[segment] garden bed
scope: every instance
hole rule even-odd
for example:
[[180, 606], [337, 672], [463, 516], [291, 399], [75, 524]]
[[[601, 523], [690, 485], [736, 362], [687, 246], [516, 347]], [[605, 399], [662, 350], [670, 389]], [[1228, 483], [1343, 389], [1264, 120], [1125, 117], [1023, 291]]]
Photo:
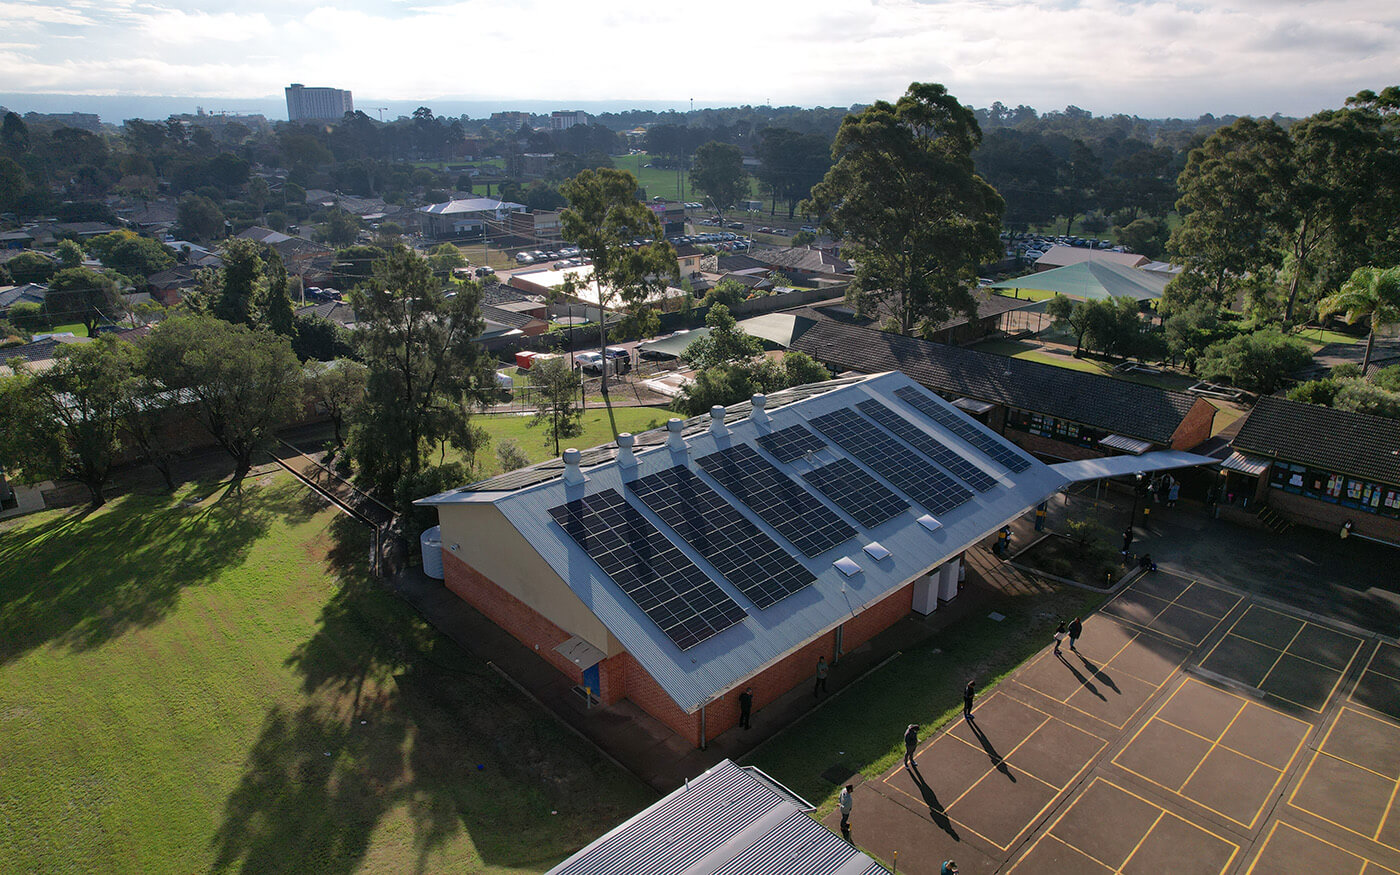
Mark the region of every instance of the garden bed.
[[1111, 588], [1125, 570], [1117, 553], [1100, 545], [1085, 546], [1065, 536], [1051, 533], [1015, 556], [1015, 563], [1035, 572], [1105, 590]]

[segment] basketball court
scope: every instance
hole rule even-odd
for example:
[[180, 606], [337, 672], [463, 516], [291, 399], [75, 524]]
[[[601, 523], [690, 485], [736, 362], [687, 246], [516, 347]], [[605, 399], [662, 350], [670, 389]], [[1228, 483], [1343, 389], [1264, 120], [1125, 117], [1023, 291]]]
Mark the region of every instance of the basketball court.
[[1077, 651], [1045, 649], [977, 703], [973, 721], [958, 719], [918, 748], [913, 769], [903, 765], [857, 788], [858, 843], [889, 861], [899, 851], [899, 872], [935, 873], [943, 859], [956, 859], [963, 873], [1217, 873], [1221, 875], [1314, 872], [1400, 875], [1400, 646], [1214, 584], [1160, 572], [1140, 579], [1086, 619]]

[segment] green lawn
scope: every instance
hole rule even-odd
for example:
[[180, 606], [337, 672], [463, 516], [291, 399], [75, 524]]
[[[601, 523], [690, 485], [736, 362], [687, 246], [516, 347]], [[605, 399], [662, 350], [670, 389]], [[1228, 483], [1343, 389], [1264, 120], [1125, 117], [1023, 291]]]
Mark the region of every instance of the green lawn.
[[251, 480], [238, 495], [217, 484], [188, 484], [176, 496], [123, 496], [96, 512], [47, 512], [0, 526], [0, 872], [393, 871], [500, 873], [540, 872], [655, 798], [425, 623], [413, 610], [370, 581], [364, 569], [365, 531], [345, 517], [324, 510], [285, 475]]
[[1069, 353], [1023, 341], [993, 340], [975, 344], [973, 348], [980, 351], [1048, 364], [1066, 369], [1098, 374], [1125, 381], [1138, 383], [1175, 391], [1181, 391], [1197, 382], [1193, 377], [1169, 372], [1157, 374], [1146, 374], [1138, 372], [1123, 373], [1115, 370], [1116, 361], [1106, 361], [1087, 356], [1077, 358]]
[[[822, 772], [838, 764], [872, 778], [898, 763], [904, 751], [902, 735], [910, 722], [920, 723], [920, 739], [926, 738], [961, 713], [961, 693], [969, 677], [975, 677], [982, 697], [1000, 680], [1049, 642], [1056, 622], [1089, 614], [1105, 596], [1071, 588], [1040, 595], [1000, 596], [986, 609], [1006, 615], [999, 623], [980, 613], [910, 649], [852, 686], [745, 758], [827, 812], [834, 807], [840, 788], [820, 776]], [[1086, 624], [1086, 635], [1092, 634], [1092, 622]]]
[[1364, 342], [1365, 338], [1314, 326], [1306, 326], [1298, 329], [1294, 334], [1312, 344], [1317, 348], [1327, 344], [1354, 344]]
[[[533, 464], [555, 456], [553, 441], [546, 441], [547, 431], [546, 426], [528, 427], [533, 415], [492, 414], [477, 416], [472, 422], [485, 428], [492, 438], [492, 444], [477, 458], [481, 465], [476, 474], [481, 479], [500, 473], [500, 466], [495, 456], [495, 447], [501, 439], [513, 439], [523, 449]], [[588, 448], [611, 442], [613, 437], [606, 410], [600, 403], [590, 399], [589, 408], [582, 416], [583, 433], [561, 442], [561, 449], [569, 447]], [[651, 407], [614, 407], [614, 413], [619, 431], [636, 433], [664, 425], [668, 418], [678, 415], [665, 408]]]

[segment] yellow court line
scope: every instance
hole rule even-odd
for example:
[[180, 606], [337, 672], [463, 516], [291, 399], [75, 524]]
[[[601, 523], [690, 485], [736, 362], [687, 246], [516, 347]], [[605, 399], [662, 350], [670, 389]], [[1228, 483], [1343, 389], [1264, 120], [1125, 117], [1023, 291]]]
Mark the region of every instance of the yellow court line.
[[1189, 819], [1181, 816], [1142, 796], [1103, 778], [1096, 777], [1093, 783], [1102, 782], [1159, 810], [1162, 814], [1142, 838], [1124, 863], [1124, 868], [1164, 815], [1169, 815], [1223, 842], [1234, 849], [1229, 859], [1221, 869], [1221, 873], [1227, 871], [1240, 851], [1240, 845]]
[[1364, 875], [1366, 865], [1372, 862], [1343, 847], [1281, 820], [1275, 820], [1270, 830], [1249, 868], [1243, 875], [1252, 875], [1258, 865], [1279, 827], [1284, 826], [1298, 833], [1356, 858], [1361, 865], [1358, 875]]
[[1379, 841], [1358, 830], [1333, 820], [1294, 801], [1297, 794], [1305, 784], [1312, 768], [1321, 756], [1325, 756], [1337, 761], [1350, 764], [1367, 772], [1371, 771], [1341, 758], [1333, 756], [1318, 750], [1305, 770], [1302, 779], [1298, 781], [1289, 797], [1288, 802], [1289, 806], [1306, 813], [1322, 821], [1353, 834], [1374, 841], [1381, 846], [1400, 852], [1400, 848]]
[[1379, 670], [1373, 667], [1377, 658], [1380, 654], [1382, 649], [1390, 645], [1382, 641], [1378, 641], [1376, 646], [1371, 655], [1363, 672], [1370, 672], [1381, 676], [1391, 680], [1400, 681], [1400, 678]]
[[1380, 843], [1380, 835], [1383, 831], [1390, 813], [1393, 809], [1396, 801], [1397, 791], [1400, 791], [1400, 781], [1397, 781], [1392, 790], [1390, 798], [1383, 813], [1375, 834], [1372, 839]]
[[1281, 661], [1284, 655], [1287, 654], [1288, 649], [1308, 625], [1305, 621], [1294, 634], [1287, 645], [1283, 649], [1279, 651], [1279, 655], [1258, 683], [1253, 685], [1257, 688], [1262, 688], [1263, 684], [1268, 678]]
[[1008, 872], [1009, 875], [1017, 870], [1022, 862], [1030, 855], [1041, 842], [1048, 838], [1086, 857], [1110, 872], [1116, 872], [1117, 870], [1083, 849], [1076, 846], [1055, 835], [1047, 832], [1038, 837], [1027, 851]]
[[[1181, 791], [1204, 763], [1214, 749], [1218, 746], [1218, 738], [1211, 741], [1211, 745], [1202, 757], [1200, 761], [1178, 788], [1175, 788], [1175, 792], [1179, 795], [1183, 795]], [[1219, 737], [1222, 738], [1234, 724], [1241, 714], [1244, 712], [1246, 705], [1242, 704], [1235, 714], [1231, 719]], [[1152, 720], [1147, 721], [1150, 724]]]
[[[1241, 602], [1238, 599], [1232, 607], [1218, 618], [1214, 618], [1216, 621], [1208, 631], [1200, 638], [1196, 640], [1181, 638], [1159, 629], [1154, 628], [1150, 625], [1144, 626], [1128, 619], [1112, 615], [1118, 621], [1130, 624], [1138, 628], [1169, 639], [1191, 645], [1193, 649], [1212, 636], [1229, 614]], [[1189, 610], [1207, 617], [1212, 617], [1212, 615], [1192, 609], [1182, 604], [1183, 608]], [[1165, 611], [1165, 609], [1154, 616], [1152, 622], [1156, 622]]]
[[[1268, 649], [1278, 651], [1301, 661], [1332, 671], [1342, 670], [1335, 667], [1293, 652], [1281, 651], [1276, 646], [1250, 638], [1232, 631], [1226, 634]], [[1365, 642], [1361, 639], [1349, 635], [1345, 636], [1353, 639], [1356, 643], [1351, 657], [1349, 658], [1348, 663], [1354, 658], [1357, 652]], [[1309, 626], [1325, 629], [1329, 631], [1334, 631], [1318, 624], [1309, 623], [1305, 623], [1305, 629]], [[1335, 634], [1345, 635], [1345, 633], [1337, 633]]]

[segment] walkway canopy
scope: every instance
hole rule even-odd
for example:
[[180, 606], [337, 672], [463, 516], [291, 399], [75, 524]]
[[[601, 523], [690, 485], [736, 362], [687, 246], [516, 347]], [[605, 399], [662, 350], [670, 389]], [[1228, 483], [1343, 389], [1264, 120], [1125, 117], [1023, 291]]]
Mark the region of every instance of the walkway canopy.
[[1137, 455], [1113, 456], [1061, 463], [1050, 466], [1053, 471], [1073, 482], [1080, 482], [1190, 467], [1219, 465], [1220, 459], [1182, 451], [1166, 450]]
[[1023, 289], [1053, 292], [1081, 300], [1094, 300], [1118, 297], [1129, 297], [1138, 301], [1160, 298], [1167, 283], [1172, 277], [1101, 261], [1087, 261], [995, 283], [990, 288], [999, 289]]

